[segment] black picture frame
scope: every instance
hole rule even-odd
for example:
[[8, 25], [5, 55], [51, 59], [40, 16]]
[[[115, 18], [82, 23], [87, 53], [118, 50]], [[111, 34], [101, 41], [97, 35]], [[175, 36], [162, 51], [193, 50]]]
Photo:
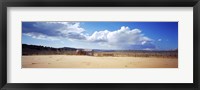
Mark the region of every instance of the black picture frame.
[[[101, 90], [200, 90], [199, 85], [200, 78], [199, 73], [200, 73], [199, 68], [200, 62], [198, 61], [200, 58], [198, 54], [199, 54], [199, 39], [200, 31], [199, 33], [200, 27], [200, 0], [1, 0], [0, 3], [0, 86], [1, 90], [67, 90], [94, 90], [92, 89]], [[193, 54], [194, 61], [193, 66], [194, 73], [193, 74], [193, 79], [194, 83], [116, 83], [63, 83], [62, 84], [52, 83], [7, 83], [7, 7], [70, 7], [68, 6], [73, 7], [193, 7], [193, 26], [194, 30], [193, 35], [193, 40], [194, 38], [193, 45], [194, 45]]]

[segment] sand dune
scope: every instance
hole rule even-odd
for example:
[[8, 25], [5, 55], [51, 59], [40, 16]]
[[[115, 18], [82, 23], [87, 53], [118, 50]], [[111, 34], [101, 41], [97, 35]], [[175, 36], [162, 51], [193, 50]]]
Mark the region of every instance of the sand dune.
[[178, 59], [176, 58], [165, 58], [147, 57], [104, 57], [86, 56], [67, 55], [36, 55], [34, 56], [22, 56], [22, 68], [178, 68]]

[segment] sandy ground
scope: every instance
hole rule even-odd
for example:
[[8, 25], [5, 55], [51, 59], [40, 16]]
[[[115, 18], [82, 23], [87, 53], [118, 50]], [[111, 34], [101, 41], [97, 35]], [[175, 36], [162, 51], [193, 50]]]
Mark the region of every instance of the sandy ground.
[[40, 55], [36, 56], [22, 56], [22, 68], [178, 68], [178, 59], [176, 58], [165, 58], [147, 57], [103, 57], [85, 56], [76, 56], [70, 55], [72, 56], [64, 55]]

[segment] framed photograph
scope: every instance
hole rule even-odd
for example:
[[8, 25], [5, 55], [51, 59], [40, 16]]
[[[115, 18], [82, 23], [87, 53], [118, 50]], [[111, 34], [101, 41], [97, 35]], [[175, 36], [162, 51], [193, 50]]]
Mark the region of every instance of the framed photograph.
[[48, 0], [44, 1], [40, 0], [3, 0], [0, 5], [0, 25], [1, 29], [0, 33], [1, 38], [0, 43], [0, 60], [1, 90], [31, 90], [35, 89], [42, 90], [50, 89], [61, 90], [69, 89], [73, 90], [90, 89], [99, 89], [106, 90], [106, 89], [141, 90], [199, 90], [199, 38], [199, 16], [200, 4], [199, 0], [140, 0], [101, 0], [97, 1], [91, 0]]

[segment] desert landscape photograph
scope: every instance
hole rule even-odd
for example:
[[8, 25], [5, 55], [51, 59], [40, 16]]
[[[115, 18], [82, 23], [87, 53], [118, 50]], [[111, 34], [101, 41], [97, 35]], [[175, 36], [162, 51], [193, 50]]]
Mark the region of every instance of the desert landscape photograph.
[[52, 21], [47, 21], [43, 22], [39, 21], [32, 22], [22, 22], [22, 56], [21, 67], [24, 68], [178, 68], [178, 22], [120, 22], [102, 21], [88, 22], [80, 21], [82, 22]]

